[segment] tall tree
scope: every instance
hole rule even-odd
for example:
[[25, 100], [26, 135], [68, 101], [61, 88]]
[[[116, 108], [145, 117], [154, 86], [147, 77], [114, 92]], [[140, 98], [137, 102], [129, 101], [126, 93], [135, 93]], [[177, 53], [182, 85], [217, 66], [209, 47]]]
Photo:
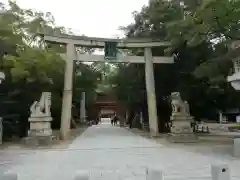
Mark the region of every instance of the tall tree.
[[[8, 95], [7, 98], [17, 100], [21, 105], [16, 107], [16, 112], [20, 113], [21, 117], [21, 124], [25, 133], [28, 127], [27, 122], [29, 114], [29, 108], [33, 101], [38, 100], [42, 91], [52, 91], [52, 115], [54, 119], [53, 123], [53, 127], [59, 127], [59, 123], [61, 111], [62, 97], [64, 74], [64, 69], [65, 61], [57, 54], [65, 52], [65, 47], [60, 45], [47, 45], [37, 33], [42, 32], [59, 34], [62, 33], [72, 33], [68, 28], [56, 26], [54, 18], [50, 12], [44, 13], [39, 11], [35, 11], [31, 9], [23, 9], [18, 6], [16, 2], [9, 1], [8, 5], [1, 4], [0, 25], [0, 54], [1, 70], [5, 71], [7, 79], [1, 86], [1, 91]], [[78, 69], [78, 71], [83, 71], [84, 76], [77, 76], [76, 87], [80, 86], [86, 89], [93, 89], [90, 91], [94, 92], [96, 82], [95, 70], [89, 66], [86, 66], [86, 68]], [[89, 51], [89, 49], [77, 49], [80, 51]], [[88, 95], [92, 96], [95, 94], [91, 93]]]
[[[159, 130], [163, 130], [164, 122], [169, 117], [171, 110], [168, 99], [170, 92], [175, 91], [181, 92], [183, 99], [188, 100], [190, 103], [192, 113], [197, 119], [202, 117], [214, 119], [216, 114], [217, 109], [225, 110], [228, 107], [233, 107], [237, 104], [233, 97], [237, 94], [232, 92], [232, 88], [227, 84], [226, 79], [231, 66], [230, 56], [237, 53], [228, 51], [227, 45], [230, 39], [238, 39], [239, 33], [239, 14], [239, 1], [211, 0], [183, 0], [185, 1], [174, 0], [170, 1], [160, 0], [151, 2], [149, 5], [142, 8], [141, 12], [134, 12], [134, 23], [122, 28], [125, 32], [127, 37], [149, 37], [172, 41], [172, 46], [164, 51], [162, 48], [153, 48], [153, 55], [157, 56], [168, 53], [175, 54], [175, 63], [172, 65], [155, 65], [154, 71], [155, 77], [156, 91], [158, 103], [158, 114], [161, 119], [160, 124], [162, 124]], [[119, 67], [119, 73], [115, 75], [115, 79], [125, 79], [124, 84], [119, 85], [118, 96], [120, 97], [123, 89], [127, 90], [127, 85], [129, 82], [133, 86], [139, 86], [131, 82], [127, 75], [124, 78], [124, 70]], [[136, 77], [137, 72], [133, 71], [135, 65], [123, 67], [132, 73], [132, 77]], [[143, 55], [143, 50], [139, 49], [132, 52], [137, 55]], [[144, 78], [137, 80], [137, 84], [144, 84]], [[139, 92], [139, 90], [133, 91], [128, 91], [130, 96]]]

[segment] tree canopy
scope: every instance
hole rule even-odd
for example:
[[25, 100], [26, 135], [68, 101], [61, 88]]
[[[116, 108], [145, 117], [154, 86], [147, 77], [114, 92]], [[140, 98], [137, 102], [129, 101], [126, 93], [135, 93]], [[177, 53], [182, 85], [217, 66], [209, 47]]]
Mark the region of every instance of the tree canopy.
[[[171, 108], [169, 104], [169, 96], [172, 91], [179, 91], [184, 99], [190, 102], [191, 112], [197, 119], [203, 118], [207, 118], [212, 120], [217, 119], [217, 113], [219, 110], [224, 111], [230, 108], [239, 108], [239, 94], [227, 83], [226, 78], [231, 71], [232, 65], [231, 58], [239, 54], [228, 48], [231, 41], [239, 39], [239, 18], [240, 0], [231, 1], [225, 0], [173, 0], [167, 1], [163, 0], [153, 1], [148, 5], [143, 7], [141, 11], [133, 13], [134, 22], [126, 27], [121, 27], [127, 37], [150, 37], [170, 41], [173, 45], [167, 49], [159, 48], [152, 48], [153, 56], [159, 56], [169, 54], [174, 54], [175, 59], [175, 63], [171, 65], [156, 64], [154, 69], [159, 121], [160, 123], [160, 130], [164, 131], [164, 122], [169, 119]], [[147, 119], [146, 105], [146, 93], [144, 75], [144, 68], [140, 65], [130, 64], [119, 66], [118, 71], [112, 78], [112, 83], [117, 84], [114, 91], [119, 98], [136, 107], [138, 106], [138, 111], [146, 112], [145, 119]], [[143, 55], [143, 50], [139, 49], [131, 52], [137, 55]], [[136, 102], [136, 96], [145, 99], [140, 101], [141, 106], [139, 107], [139, 102]], [[135, 97], [130, 99], [127, 97]]]
[[[5, 72], [6, 76], [6, 80], [1, 85], [1, 91], [4, 95], [1, 97], [8, 100], [13, 100], [19, 103], [14, 112], [20, 114], [21, 123], [24, 128], [22, 133], [27, 133], [28, 125], [29, 108], [33, 101], [39, 100], [42, 91], [48, 91], [52, 92], [52, 105], [53, 127], [59, 127], [60, 121], [62, 98], [64, 75], [64, 71], [65, 61], [58, 55], [65, 52], [65, 47], [61, 45], [53, 44], [50, 45], [45, 43], [42, 38], [36, 33], [41, 32], [45, 32], [58, 34], [62, 33], [73, 34], [70, 29], [63, 27], [56, 26], [53, 15], [49, 12], [44, 12], [20, 8], [16, 2], [10, 1], [6, 4], [0, 4], [1, 13], [0, 14], [0, 63], [1, 71]], [[80, 95], [82, 91], [87, 91], [87, 100], [91, 102], [94, 100], [95, 92], [98, 82], [99, 73], [92, 66], [84, 64], [75, 65], [74, 84], [74, 90], [79, 89], [74, 92], [74, 102], [80, 101], [79, 95]], [[77, 49], [82, 52], [91, 51], [86, 48], [84, 49]], [[4, 116], [6, 112], [1, 112], [1, 116]], [[2, 100], [1, 103], [6, 102]]]

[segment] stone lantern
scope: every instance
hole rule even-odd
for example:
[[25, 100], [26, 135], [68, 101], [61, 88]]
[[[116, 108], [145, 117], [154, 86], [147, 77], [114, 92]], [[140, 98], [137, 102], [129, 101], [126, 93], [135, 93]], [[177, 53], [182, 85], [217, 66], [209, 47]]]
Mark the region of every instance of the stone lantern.
[[234, 73], [230, 76], [227, 77], [227, 81], [231, 83], [232, 87], [236, 90], [240, 90], [240, 57], [236, 57], [238, 58], [233, 59], [234, 69]]
[[[227, 81], [231, 83], [232, 87], [236, 90], [240, 90], [240, 55], [236, 57], [233, 60], [234, 69], [234, 73], [230, 76], [227, 77]], [[240, 138], [235, 138], [233, 142], [233, 156], [238, 157], [240, 157]], [[240, 40], [236, 40], [238, 41], [233, 41], [230, 46], [231, 50], [235, 50], [235, 52], [238, 48], [240, 52]]]
[[4, 79], [5, 81], [5, 74], [2, 72], [0, 72], [0, 85]]
[[[234, 70], [234, 73], [230, 76], [227, 77], [227, 80], [230, 84], [231, 82], [232, 87], [236, 90], [240, 90], [240, 56], [239, 56], [233, 59]], [[238, 40], [233, 42], [232, 41], [230, 48], [233, 50], [235, 50], [239, 48], [239, 52], [240, 50], [240, 40]]]

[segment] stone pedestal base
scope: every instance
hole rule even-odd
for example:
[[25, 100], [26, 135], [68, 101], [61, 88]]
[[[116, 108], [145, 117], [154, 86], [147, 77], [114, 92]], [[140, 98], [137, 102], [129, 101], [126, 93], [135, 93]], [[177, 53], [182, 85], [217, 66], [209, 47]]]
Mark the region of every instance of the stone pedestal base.
[[189, 115], [180, 114], [174, 113], [170, 118], [171, 121], [178, 123], [185, 124], [189, 124], [193, 119], [194, 121], [194, 117]]
[[149, 136], [153, 138], [159, 137], [159, 133], [155, 130], [151, 130], [150, 128], [150, 131]]
[[191, 124], [190, 124], [193, 119], [193, 117], [192, 116], [182, 115], [173, 115], [175, 116], [171, 116], [172, 123], [171, 132], [167, 137], [170, 142], [177, 143], [190, 143], [197, 142], [198, 138], [197, 137], [193, 132], [193, 129], [191, 128]]
[[33, 116], [29, 118], [30, 126], [29, 132], [28, 136], [50, 136], [52, 135], [52, 131], [51, 126], [52, 117], [42, 115], [40, 116]]
[[52, 140], [55, 138], [52, 136], [52, 132], [51, 125], [52, 117], [45, 115], [39, 115], [37, 116], [31, 116], [29, 119], [30, 124], [30, 128], [28, 133], [28, 137], [24, 139], [24, 141], [26, 145], [35, 146], [44, 145], [48, 145], [52, 144]]
[[181, 120], [174, 120], [176, 121], [172, 121], [171, 133], [177, 134], [180, 133], [193, 133], [193, 131], [191, 127], [191, 121]]
[[56, 138], [53, 136], [34, 136], [36, 137], [32, 136], [30, 136], [23, 139], [24, 144], [31, 147], [40, 146], [47, 146], [53, 144], [53, 140]]
[[173, 143], [194, 143], [198, 141], [198, 137], [195, 134], [191, 133], [187, 133], [175, 134], [171, 133], [167, 136], [167, 140]]

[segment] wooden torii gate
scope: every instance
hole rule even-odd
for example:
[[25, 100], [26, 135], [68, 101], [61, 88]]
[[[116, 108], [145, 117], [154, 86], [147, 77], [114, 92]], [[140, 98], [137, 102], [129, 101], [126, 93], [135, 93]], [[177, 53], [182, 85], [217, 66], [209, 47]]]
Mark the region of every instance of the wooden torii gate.
[[[152, 136], [156, 136], [158, 133], [158, 122], [156, 102], [155, 87], [154, 72], [153, 67], [153, 63], [174, 63], [173, 57], [152, 57], [152, 52], [151, 47], [158, 47], [163, 46], [167, 47], [172, 45], [168, 42], [165, 42], [156, 40], [148, 39], [113, 39], [79, 36], [67, 35], [63, 34], [59, 35], [55, 35], [41, 34], [46, 42], [61, 44], [66, 45], [66, 54], [61, 55], [66, 61], [63, 96], [62, 106], [61, 123], [61, 135], [62, 139], [66, 139], [69, 135], [71, 115], [72, 101], [72, 87], [73, 69], [74, 61], [91, 62], [102, 62], [100, 61], [115, 63], [145, 63], [145, 69], [146, 85], [148, 104], [149, 124], [150, 132]], [[77, 54], [76, 47], [105, 48], [105, 55]], [[144, 56], [125, 56], [117, 53], [117, 49], [126, 49], [129, 48], [144, 48]], [[107, 58], [110, 61], [106, 61]]]

